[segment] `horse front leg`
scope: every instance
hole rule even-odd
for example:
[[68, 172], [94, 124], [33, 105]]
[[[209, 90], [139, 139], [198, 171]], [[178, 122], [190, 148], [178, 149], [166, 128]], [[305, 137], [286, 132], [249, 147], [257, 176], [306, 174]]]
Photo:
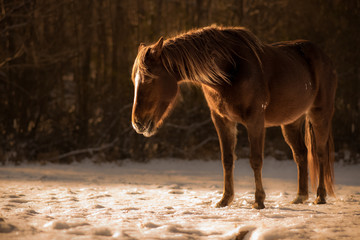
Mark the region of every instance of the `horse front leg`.
[[229, 205], [233, 201], [234, 197], [234, 182], [233, 178], [234, 166], [234, 162], [236, 158], [235, 152], [236, 142], [236, 138], [237, 132], [236, 123], [229, 120], [220, 116], [213, 112], [211, 114], [213, 122], [215, 126], [219, 139], [220, 146], [221, 150], [221, 156], [223, 168], [224, 178], [224, 183], [223, 194], [222, 198], [216, 205], [216, 207], [224, 207]]
[[264, 201], [266, 196], [263, 188], [262, 181], [262, 176], [263, 154], [264, 142], [265, 134], [265, 130], [263, 121], [258, 121], [258, 125], [253, 123], [247, 126], [248, 135], [250, 146], [250, 163], [252, 168], [254, 172], [256, 191], [255, 192], [255, 203], [251, 206], [256, 209], [261, 209], [265, 208]]

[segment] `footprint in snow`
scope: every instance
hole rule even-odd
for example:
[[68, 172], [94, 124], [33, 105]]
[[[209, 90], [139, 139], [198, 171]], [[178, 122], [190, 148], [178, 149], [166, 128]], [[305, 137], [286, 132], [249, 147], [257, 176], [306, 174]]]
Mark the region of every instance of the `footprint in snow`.
[[30, 201], [28, 200], [27, 200], [15, 198], [15, 199], [8, 200], [10, 201], [8, 202], [15, 203], [27, 203]]
[[50, 228], [58, 230], [68, 229], [73, 228], [77, 228], [75, 227], [90, 225], [89, 223], [85, 222], [80, 222], [68, 223], [64, 221], [50, 221], [44, 225], [44, 228]]
[[17, 229], [17, 227], [16, 226], [5, 222], [6, 221], [2, 218], [0, 218], [0, 233], [9, 233]]
[[13, 195], [9, 195], [8, 198], [10, 199], [9, 202], [12, 203], [26, 203], [30, 201], [28, 200], [22, 199], [20, 199], [26, 195], [22, 194], [17, 194], [19, 195], [11, 194]]
[[203, 232], [195, 229], [191, 229], [183, 228], [182, 226], [176, 225], [169, 225], [167, 228], [167, 229], [169, 232], [177, 234], [177, 233], [189, 235], [196, 236], [207, 236]]
[[184, 194], [184, 191], [180, 190], [171, 190], [167, 193], [172, 194]]
[[61, 230], [64, 229], [68, 229], [71, 227], [65, 222], [57, 221], [59, 222], [53, 222], [51, 225], [53, 229]]
[[24, 194], [20, 194], [18, 195], [10, 195], [7, 197], [12, 198], [20, 198], [26, 196]]
[[130, 191], [126, 192], [126, 194], [133, 195], [137, 195], [144, 194], [144, 192], [142, 191], [136, 190], [134, 191]]
[[101, 228], [96, 228], [93, 233], [93, 235], [100, 236], [112, 236], [112, 234], [111, 230], [105, 227], [99, 227]]
[[235, 240], [239, 240], [248, 239], [252, 237], [253, 233], [257, 228], [254, 226], [243, 226], [236, 229], [236, 230], [231, 232], [230, 235], [233, 235]]
[[13, 231], [17, 229], [16, 226], [13, 225], [8, 223], [2, 222], [0, 222], [0, 233], [11, 233]]
[[26, 215], [31, 216], [33, 216], [39, 214], [39, 213], [32, 209], [29, 209], [25, 211]]
[[76, 235], [80, 236], [85, 235], [85, 232], [78, 230], [71, 230], [67, 232], [69, 234]]
[[68, 189], [68, 193], [71, 194], [75, 195], [78, 194], [70, 189]]
[[235, 240], [243, 240], [249, 232], [248, 230], [243, 230], [245, 231], [240, 231], [236, 236]]
[[17, 206], [13, 204], [8, 203], [10, 204], [3, 205], [7, 208], [14, 208]]
[[109, 194], [102, 194], [100, 195], [92, 196], [87, 199], [96, 199], [108, 197], [113, 197]]
[[78, 198], [74, 197], [72, 197], [68, 200], [75, 202], [79, 202]]
[[181, 189], [183, 188], [178, 184], [172, 184], [174, 185], [170, 185], [169, 188], [170, 189], [176, 190]]
[[101, 209], [105, 208], [105, 207], [99, 204], [97, 204], [93, 207], [96, 209]]
[[139, 210], [139, 208], [131, 207], [127, 207], [129, 208], [124, 208], [120, 210], [127, 211], [134, 211]]
[[156, 224], [151, 222], [149, 222], [142, 225], [142, 226], [146, 228], [157, 228], [161, 226], [161, 225]]

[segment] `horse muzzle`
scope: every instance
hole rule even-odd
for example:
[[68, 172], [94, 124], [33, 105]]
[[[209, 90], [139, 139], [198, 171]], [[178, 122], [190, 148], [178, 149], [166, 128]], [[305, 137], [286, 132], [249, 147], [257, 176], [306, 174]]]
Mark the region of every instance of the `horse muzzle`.
[[145, 123], [138, 121], [137, 122], [136, 120], [132, 122], [132, 125], [135, 130], [138, 134], [142, 134], [146, 137], [150, 137], [153, 136], [156, 132], [156, 130], [154, 122], [152, 120], [146, 121], [145, 122]]

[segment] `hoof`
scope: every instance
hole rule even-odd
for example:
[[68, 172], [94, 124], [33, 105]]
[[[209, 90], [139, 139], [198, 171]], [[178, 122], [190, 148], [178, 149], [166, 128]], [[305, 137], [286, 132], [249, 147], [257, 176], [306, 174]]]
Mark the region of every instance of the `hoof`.
[[216, 205], [216, 208], [220, 208], [225, 207], [229, 205], [230, 205], [231, 202], [224, 200], [219, 201]]
[[220, 208], [225, 207], [230, 205], [233, 200], [234, 197], [232, 196], [230, 197], [224, 197], [216, 204], [216, 208]]
[[301, 204], [305, 202], [308, 198], [308, 196], [306, 195], [299, 195], [290, 203], [293, 204]]
[[252, 206], [252, 208], [257, 209], [264, 209], [265, 207], [266, 206], [262, 203], [259, 203], [255, 202]]
[[314, 202], [314, 204], [326, 204], [326, 201], [324, 197], [322, 197], [318, 196]]

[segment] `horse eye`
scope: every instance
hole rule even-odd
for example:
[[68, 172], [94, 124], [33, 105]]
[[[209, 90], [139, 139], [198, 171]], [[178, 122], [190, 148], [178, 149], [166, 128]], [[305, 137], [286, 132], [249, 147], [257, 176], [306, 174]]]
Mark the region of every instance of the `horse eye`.
[[149, 78], [145, 78], [144, 81], [145, 84], [151, 84], [155, 82], [157, 78], [155, 77], [147, 77]]
[[153, 78], [149, 78], [145, 80], [144, 83], [149, 84], [153, 83], [154, 79]]

